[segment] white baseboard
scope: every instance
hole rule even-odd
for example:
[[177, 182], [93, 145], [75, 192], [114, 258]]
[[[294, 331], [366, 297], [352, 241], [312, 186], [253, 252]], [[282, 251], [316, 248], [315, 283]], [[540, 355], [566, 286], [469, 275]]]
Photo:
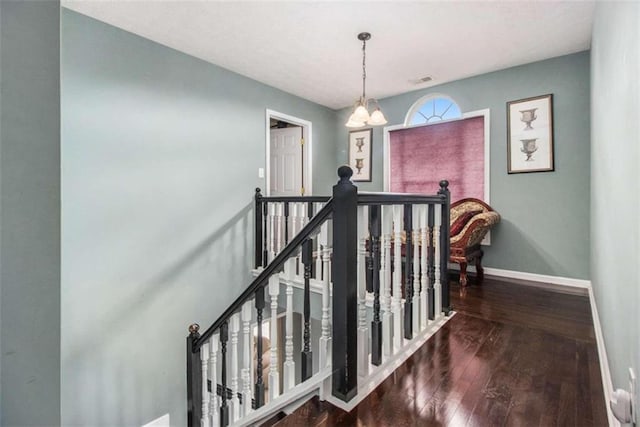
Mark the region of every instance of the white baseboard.
[[[489, 267], [484, 267], [484, 274], [491, 277], [512, 279], [523, 284], [535, 286], [542, 285], [552, 285], [581, 290], [580, 294], [587, 295], [587, 290], [591, 288], [591, 284], [590, 280], [579, 279], [547, 275], [525, 272], [501, 269]], [[449, 270], [459, 271], [459, 266], [456, 264], [449, 264]], [[470, 265], [467, 270], [474, 273], [475, 267]]]
[[620, 423], [614, 416], [610, 408], [609, 404], [613, 391], [613, 386], [606, 350], [605, 344], [593, 290], [589, 287], [588, 291], [594, 328], [595, 332], [598, 353], [600, 364], [600, 368], [604, 393], [605, 404], [609, 425], [612, 427], [620, 427]]
[[588, 280], [563, 277], [516, 271], [485, 267], [484, 269], [485, 275], [488, 275], [498, 277], [510, 278], [534, 282], [553, 284], [557, 285], [587, 289], [591, 288], [591, 282]]

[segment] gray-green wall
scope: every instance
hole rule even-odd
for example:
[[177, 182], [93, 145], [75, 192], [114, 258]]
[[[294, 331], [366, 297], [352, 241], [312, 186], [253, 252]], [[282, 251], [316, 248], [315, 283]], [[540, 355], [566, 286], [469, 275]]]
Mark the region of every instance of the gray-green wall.
[[640, 83], [640, 3], [634, 2], [623, 3], [611, 2], [596, 4], [592, 44], [592, 63], [591, 67], [592, 99], [591, 172], [592, 176], [591, 229], [592, 240], [591, 257], [592, 285], [604, 337], [614, 388], [628, 389], [628, 368], [632, 366], [637, 376], [640, 372], [640, 317], [637, 312], [640, 305], [640, 275], [637, 267], [640, 262], [640, 172]]
[[62, 420], [64, 425], [138, 426], [169, 412], [173, 426], [183, 426], [186, 421], [185, 340], [190, 322], [208, 327], [248, 284], [252, 255], [252, 198], [255, 186], [265, 187], [256, 170], [265, 165], [265, 109], [271, 109], [313, 122], [314, 192], [327, 195], [336, 179], [335, 112], [71, 11], [62, 10], [62, 338]]
[[1, 1], [0, 5], [0, 234], [0, 340], [2, 349], [0, 361], [0, 389], [1, 395], [0, 426], [55, 426], [60, 424], [60, 174], [59, 1]]
[[[502, 215], [502, 221], [492, 232], [490, 247], [486, 247], [483, 265], [494, 268], [581, 279], [589, 279], [589, 215], [590, 183], [589, 168], [590, 160], [589, 139], [590, 135], [589, 86], [589, 52], [583, 52], [486, 74], [384, 99], [379, 102], [391, 125], [402, 124], [409, 109], [422, 96], [432, 93], [447, 94], [457, 101], [463, 112], [490, 109], [490, 133], [491, 205]], [[554, 122], [555, 172], [517, 174], [507, 175], [506, 128], [506, 101], [553, 93]], [[358, 183], [359, 188], [370, 191], [383, 191], [383, 134], [381, 126], [373, 131], [373, 183]], [[350, 110], [341, 110], [337, 124], [337, 152], [339, 164], [347, 161], [347, 130], [344, 126]]]
[[[174, 426], [185, 423], [184, 340], [189, 322], [210, 323], [239, 291], [247, 272], [251, 241], [246, 236], [251, 223], [249, 203], [253, 187], [263, 185], [255, 170], [264, 164], [264, 108], [269, 108], [310, 120], [314, 123], [314, 188], [317, 193], [334, 182], [335, 165], [346, 160], [345, 112], [337, 113], [69, 11], [62, 11], [62, 157], [62, 286], [60, 290], [60, 182], [58, 4], [52, 1], [18, 2], [0, 1], [0, 316], [2, 425], [57, 425], [61, 414], [65, 425], [140, 425], [169, 411]], [[491, 108], [491, 203], [503, 214], [503, 223], [493, 232], [493, 246], [487, 250], [486, 264], [493, 267], [589, 279], [589, 261], [615, 387], [626, 387], [626, 368], [640, 366], [638, 335], [638, 273], [632, 267], [639, 261], [638, 227], [638, 100], [628, 95], [638, 91], [638, 4], [597, 7], [592, 66], [593, 116], [603, 119], [589, 123], [589, 54], [581, 53], [505, 70], [382, 100], [382, 105], [392, 124], [402, 122], [410, 104], [428, 92], [441, 92], [453, 96], [465, 111]], [[506, 175], [505, 101], [553, 92], [555, 113], [556, 173]], [[376, 191], [382, 189], [382, 134], [375, 130], [374, 183], [359, 187]], [[589, 252], [589, 212], [594, 245]], [[60, 291], [62, 295], [62, 338], [60, 334]], [[599, 159], [590, 168], [590, 156]]]

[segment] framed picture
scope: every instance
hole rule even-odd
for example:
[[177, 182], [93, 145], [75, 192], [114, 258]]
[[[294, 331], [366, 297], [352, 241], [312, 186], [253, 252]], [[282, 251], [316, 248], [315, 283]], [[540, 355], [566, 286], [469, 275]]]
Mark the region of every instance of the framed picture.
[[507, 102], [507, 136], [508, 174], [517, 173], [554, 171], [553, 126], [552, 94], [548, 94], [530, 98]]
[[372, 129], [364, 129], [366, 130], [352, 131], [349, 132], [349, 165], [353, 171], [352, 181], [357, 182], [372, 182], [372, 168], [371, 164], [372, 158]]

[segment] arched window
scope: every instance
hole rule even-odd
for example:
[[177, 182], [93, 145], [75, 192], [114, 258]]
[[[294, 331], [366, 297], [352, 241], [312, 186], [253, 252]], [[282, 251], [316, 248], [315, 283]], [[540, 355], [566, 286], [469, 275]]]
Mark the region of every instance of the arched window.
[[438, 188], [439, 181], [447, 178], [452, 201], [470, 197], [490, 203], [489, 196], [490, 182], [489, 109], [462, 114], [461, 109], [453, 99], [444, 94], [430, 94], [419, 99], [409, 110], [405, 118], [405, 124], [389, 130], [386, 139], [387, 161], [385, 175], [385, 190], [398, 193], [410, 193], [429, 194]]
[[412, 125], [429, 124], [445, 120], [459, 119], [463, 116], [460, 108], [454, 100], [446, 95], [436, 94], [431, 94], [419, 99], [412, 107], [408, 113], [405, 121], [405, 125]]

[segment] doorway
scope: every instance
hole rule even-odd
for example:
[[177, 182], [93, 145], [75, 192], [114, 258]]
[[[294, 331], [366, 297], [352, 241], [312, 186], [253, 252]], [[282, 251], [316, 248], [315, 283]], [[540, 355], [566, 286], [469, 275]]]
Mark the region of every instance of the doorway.
[[312, 194], [312, 182], [311, 153], [312, 141], [311, 122], [309, 121], [271, 110], [266, 110], [266, 195], [273, 196], [307, 196]]

